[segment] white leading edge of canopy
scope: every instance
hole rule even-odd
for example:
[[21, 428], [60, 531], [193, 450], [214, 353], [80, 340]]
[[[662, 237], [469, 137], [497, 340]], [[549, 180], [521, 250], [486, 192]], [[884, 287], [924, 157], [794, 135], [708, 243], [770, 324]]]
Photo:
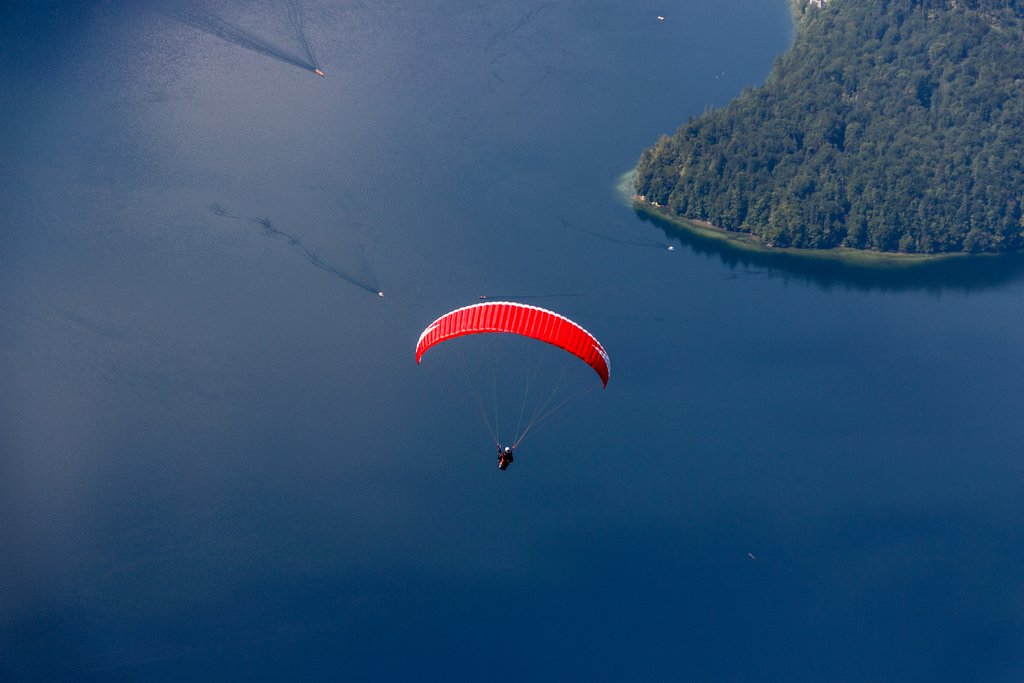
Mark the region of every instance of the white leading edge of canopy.
[[[512, 301], [490, 301], [482, 303], [471, 304], [451, 311], [439, 317], [422, 332], [417, 342], [417, 348], [426, 336], [437, 327], [439, 322], [444, 318], [455, 313], [473, 308], [509, 304], [539, 311], [553, 315], [581, 329], [596, 342], [596, 349], [604, 361], [610, 378], [611, 372], [610, 359], [603, 347], [593, 334], [574, 321], [556, 312], [536, 306]], [[484, 330], [497, 332], [498, 330]]]

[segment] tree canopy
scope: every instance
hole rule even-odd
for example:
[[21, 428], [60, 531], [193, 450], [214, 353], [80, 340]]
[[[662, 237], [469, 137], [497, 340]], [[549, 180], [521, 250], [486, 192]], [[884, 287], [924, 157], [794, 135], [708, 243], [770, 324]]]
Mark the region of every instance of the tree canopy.
[[642, 153], [637, 169], [636, 194], [678, 217], [708, 221], [724, 229], [751, 233], [769, 246], [809, 248], [851, 247], [881, 251], [914, 253], [1011, 251], [1024, 249], [1024, 162], [1024, 0], [831, 0], [821, 3], [796, 0], [797, 34], [792, 48], [777, 59], [764, 85], [744, 91], [726, 107], [692, 119]]

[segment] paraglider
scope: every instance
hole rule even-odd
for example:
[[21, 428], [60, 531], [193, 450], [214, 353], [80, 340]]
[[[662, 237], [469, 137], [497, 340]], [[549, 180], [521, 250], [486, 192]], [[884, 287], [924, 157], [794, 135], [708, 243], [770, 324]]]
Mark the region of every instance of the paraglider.
[[507, 445], [503, 448], [499, 446], [498, 451], [498, 469], [504, 471], [514, 459], [513, 454], [513, 448]]
[[[433, 347], [460, 337], [483, 334], [512, 335], [541, 342], [571, 354], [566, 356], [553, 352], [556, 363], [565, 365], [570, 381], [561, 373], [549, 373], [560, 377], [546, 393], [531, 385], [539, 383], [538, 376], [543, 374], [534, 369], [525, 383], [521, 402], [516, 399], [517, 393], [503, 383], [482, 390], [473, 384], [473, 373], [455, 364], [474, 393], [497, 449], [499, 470], [506, 470], [513, 461], [513, 452], [533, 426], [546, 419], [588, 388], [596, 387], [590, 369], [599, 377], [602, 387], [606, 387], [610, 377], [610, 359], [602, 344], [589, 332], [577, 323], [564, 316], [549, 310], [517, 302], [489, 300], [453, 310], [441, 316], [423, 330], [416, 344], [416, 363], [420, 363], [425, 353]], [[515, 401], [510, 412], [518, 413], [515, 438], [507, 443], [500, 439], [497, 399], [500, 395]], [[483, 396], [493, 392], [495, 414], [492, 428]], [[528, 398], [534, 398], [537, 404], [530, 419], [522, 426]], [[520, 359], [506, 354], [499, 358], [501, 367], [513, 365]], [[488, 374], [493, 379], [493, 364]], [[543, 350], [542, 344], [533, 350]]]
[[422, 332], [416, 346], [416, 362], [420, 363], [422, 357], [426, 351], [441, 342], [464, 335], [483, 333], [511, 333], [542, 341], [562, 349], [576, 356], [592, 367], [601, 379], [603, 386], [607, 386], [610, 375], [610, 361], [608, 355], [598, 340], [580, 325], [561, 315], [535, 306], [505, 301], [488, 301], [457, 309], [438, 318]]

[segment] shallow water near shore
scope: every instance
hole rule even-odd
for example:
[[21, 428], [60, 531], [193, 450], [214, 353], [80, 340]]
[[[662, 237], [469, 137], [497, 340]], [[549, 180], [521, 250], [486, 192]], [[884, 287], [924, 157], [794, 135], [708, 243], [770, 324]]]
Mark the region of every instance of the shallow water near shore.
[[[807, 264], [736, 254], [638, 215], [615, 194], [618, 178], [658, 136], [763, 79], [793, 35], [788, 2], [447, 2], [301, 3], [301, 31], [325, 78], [275, 55], [306, 55], [286, 3], [202, 3], [211, 31], [178, 20], [165, 6], [114, 2], [6, 5], [0, 16], [0, 484], [0, 680], [330, 679], [396, 681], [426, 676], [456, 680], [1018, 680], [1024, 666], [1024, 508], [1019, 491], [1024, 471], [1024, 278], [1012, 260], [868, 276], [831, 263]], [[455, 395], [448, 363], [413, 359], [416, 337], [433, 319], [483, 296], [517, 298], [567, 315], [599, 337], [613, 360], [610, 385], [586, 393], [528, 435], [508, 472], [496, 471], [493, 442], [470, 399]]]

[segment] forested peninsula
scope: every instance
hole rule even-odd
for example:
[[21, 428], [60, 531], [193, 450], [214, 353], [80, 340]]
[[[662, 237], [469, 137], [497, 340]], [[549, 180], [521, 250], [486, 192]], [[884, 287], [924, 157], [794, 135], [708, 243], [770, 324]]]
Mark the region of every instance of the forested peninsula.
[[1024, 0], [793, 0], [797, 32], [791, 49], [777, 58], [764, 85], [746, 90], [727, 106], [693, 119], [643, 152], [638, 164], [635, 185], [637, 206], [675, 218], [707, 222], [725, 230], [749, 234], [764, 246], [815, 249], [848, 248], [914, 254], [1020, 251], [1024, 246]]

